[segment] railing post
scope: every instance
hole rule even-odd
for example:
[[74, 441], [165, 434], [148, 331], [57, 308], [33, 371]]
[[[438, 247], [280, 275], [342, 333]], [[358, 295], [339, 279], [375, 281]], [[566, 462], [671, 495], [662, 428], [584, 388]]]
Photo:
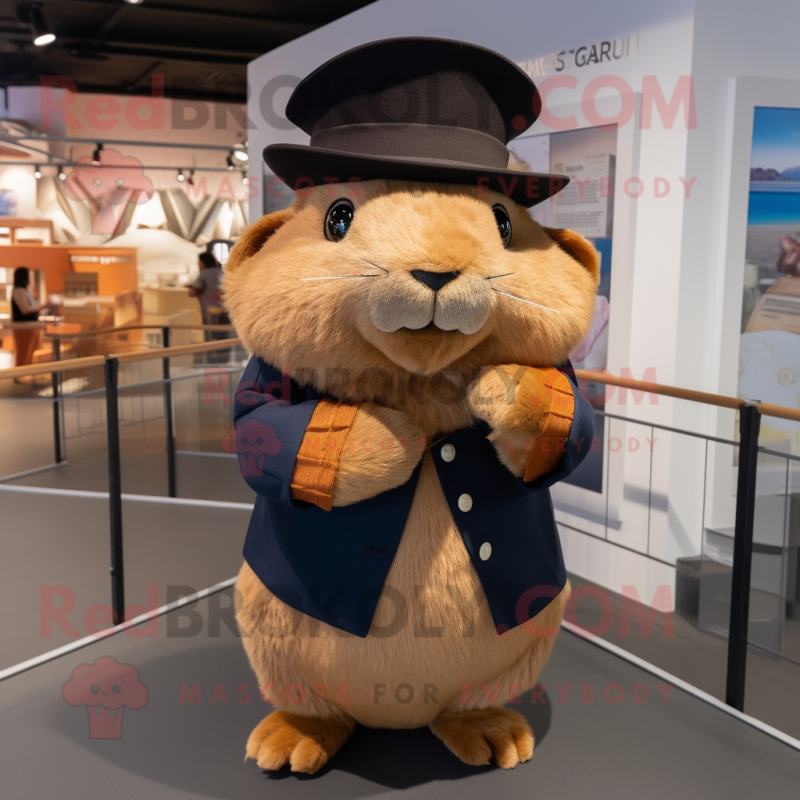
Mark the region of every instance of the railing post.
[[749, 610], [753, 541], [759, 433], [761, 416], [756, 403], [750, 402], [740, 408], [740, 421], [739, 470], [738, 474], [734, 540], [726, 688], [726, 703], [740, 711], [744, 711], [744, 700], [747, 659]]
[[111, 572], [112, 606], [115, 625], [124, 622], [124, 578], [123, 555], [120, 444], [118, 398], [118, 377], [119, 363], [116, 357], [107, 357], [104, 366], [106, 397], [109, 489]]
[[[55, 463], [60, 463], [64, 460], [62, 449], [61, 417], [60, 408], [60, 395], [61, 377], [59, 371], [53, 371], [52, 376], [53, 404], [53, 420]], [[60, 338], [56, 335], [53, 344], [53, 355], [56, 362], [60, 361], [61, 357], [60, 346]]]
[[[168, 356], [163, 358], [163, 377], [164, 381], [163, 390], [166, 437], [168, 479], [168, 497], [176, 497], [175, 445], [171, 379], [170, 360]], [[165, 349], [170, 347], [170, 329], [167, 325], [162, 330], [162, 341]]]

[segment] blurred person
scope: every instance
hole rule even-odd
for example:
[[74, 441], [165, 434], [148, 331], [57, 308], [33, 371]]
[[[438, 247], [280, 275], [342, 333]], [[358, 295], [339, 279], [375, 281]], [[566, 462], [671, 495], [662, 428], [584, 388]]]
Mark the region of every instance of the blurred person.
[[781, 238], [779, 245], [780, 247], [780, 253], [776, 263], [776, 267], [779, 271], [796, 276], [800, 274], [800, 242], [788, 235]]
[[[222, 305], [221, 292], [222, 268], [219, 262], [211, 252], [203, 252], [198, 257], [199, 274], [192, 283], [188, 284], [189, 296], [198, 298], [201, 306], [203, 325], [230, 325], [230, 320]], [[233, 334], [228, 331], [216, 331], [206, 330], [204, 339], [208, 341], [230, 338]], [[214, 363], [227, 361], [227, 353], [223, 351], [216, 351], [208, 354], [208, 360]]]
[[[22, 265], [14, 270], [11, 302], [13, 323], [38, 322], [39, 314], [46, 311], [47, 307], [37, 303], [30, 291], [30, 270]], [[39, 340], [40, 329], [14, 329], [16, 366], [25, 366], [32, 363], [33, 355]]]
[[200, 303], [203, 321], [203, 325], [230, 324], [229, 319], [221, 304], [221, 290], [222, 268], [215, 256], [211, 253], [205, 252], [198, 256], [199, 273], [196, 279], [188, 285], [190, 297], [197, 297]]

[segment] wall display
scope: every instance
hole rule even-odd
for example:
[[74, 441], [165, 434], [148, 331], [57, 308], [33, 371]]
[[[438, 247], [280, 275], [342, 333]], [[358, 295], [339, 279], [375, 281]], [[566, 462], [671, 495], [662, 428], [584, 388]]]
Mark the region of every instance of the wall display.
[[[77, 243], [96, 246], [121, 235], [134, 236], [141, 231], [158, 230], [168, 232], [188, 242], [202, 246], [214, 239], [237, 238], [248, 222], [248, 201], [228, 178], [216, 193], [208, 193], [204, 178], [187, 178], [180, 186], [173, 188], [155, 188], [142, 169], [128, 169], [125, 157], [119, 157], [122, 167], [115, 163], [101, 164], [83, 163], [63, 181], [47, 174], [36, 182], [37, 206], [40, 217], [53, 225], [55, 243]], [[108, 149], [102, 151], [101, 158], [108, 160], [115, 151]], [[170, 277], [172, 271], [168, 269], [162, 273]]]
[[[525, 137], [512, 141], [509, 146], [515, 168], [570, 175], [571, 183], [555, 196], [529, 210], [530, 215], [545, 227], [572, 228], [592, 242], [601, 257], [601, 274], [591, 329], [569, 356], [575, 368], [597, 371], [606, 370], [608, 363], [608, 347], [614, 191], [616, 165], [617, 127], [602, 127]], [[602, 448], [589, 455], [577, 472], [565, 481], [596, 492], [602, 492]], [[588, 391], [597, 397], [595, 407], [602, 411], [604, 387], [589, 384]], [[602, 437], [602, 426], [598, 426], [597, 436]]]
[[[758, 107], [754, 109], [742, 311], [738, 391], [740, 396], [800, 409], [800, 109]], [[761, 424], [761, 441], [770, 448], [797, 455], [800, 451], [800, 423], [766, 416]]]
[[10, 188], [0, 188], [0, 216], [15, 216], [17, 212], [17, 198], [15, 190]]

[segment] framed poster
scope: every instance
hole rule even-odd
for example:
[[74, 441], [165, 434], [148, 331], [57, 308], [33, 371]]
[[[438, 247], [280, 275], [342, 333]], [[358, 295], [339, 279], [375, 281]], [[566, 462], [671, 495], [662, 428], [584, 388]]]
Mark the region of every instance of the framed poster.
[[[544, 227], [569, 228], [579, 233], [590, 241], [599, 253], [601, 262], [600, 280], [592, 325], [586, 336], [570, 354], [570, 360], [577, 369], [602, 371], [608, 368], [609, 325], [611, 310], [611, 271], [616, 170], [617, 126], [604, 126], [543, 134], [514, 139], [508, 144], [515, 166], [526, 170], [570, 175], [571, 183], [555, 196], [531, 208], [529, 214]], [[603, 427], [598, 426], [599, 447], [590, 453], [580, 467], [566, 482], [600, 494], [603, 489]], [[603, 411], [604, 388], [590, 384], [586, 389], [597, 397], [596, 408]]]
[[[737, 395], [800, 409], [800, 108], [755, 107], [753, 117], [741, 322]], [[795, 455], [800, 455], [800, 423], [767, 416], [761, 424], [761, 441], [771, 449]]]
[[[797, 275], [794, 242], [800, 242], [800, 173], [793, 170], [800, 162], [800, 81], [756, 78], [731, 78], [728, 83], [720, 214], [722, 220], [712, 282], [719, 288], [709, 315], [720, 322], [712, 329], [719, 358], [717, 381], [719, 393], [800, 408], [800, 326], [795, 326]], [[711, 448], [709, 482], [712, 488], [707, 525], [716, 528], [734, 526], [737, 466], [730, 447]], [[759, 458], [758, 496], [781, 495], [800, 491], [800, 462], [777, 456]], [[800, 434], [795, 423], [765, 416], [761, 424], [760, 445], [789, 456], [800, 454]], [[738, 428], [736, 413], [725, 408], [715, 411], [717, 436], [732, 439]]]

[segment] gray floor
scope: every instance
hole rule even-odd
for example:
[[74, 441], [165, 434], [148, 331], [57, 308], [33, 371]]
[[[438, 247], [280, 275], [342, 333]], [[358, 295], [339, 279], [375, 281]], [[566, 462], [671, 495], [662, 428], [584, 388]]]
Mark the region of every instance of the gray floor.
[[[93, 606], [110, 604], [108, 502], [104, 499], [34, 495], [0, 491], [0, 516], [3, 534], [0, 538], [0, 670], [92, 633], [84, 624], [84, 615]], [[148, 587], [158, 597], [158, 605], [164, 605], [178, 591], [188, 594], [235, 576], [242, 563], [242, 548], [250, 511], [124, 501], [123, 505], [126, 605], [147, 603]], [[65, 617], [75, 630], [53, 623], [48, 630], [41, 625], [48, 615], [45, 609], [62, 605], [60, 597], [73, 598], [74, 606]], [[59, 596], [50, 600], [41, 594], [50, 591]]]
[[[721, 700], [725, 698], [727, 662], [727, 640], [697, 629], [695, 618], [675, 613], [659, 617], [649, 635], [644, 635], [640, 627], [633, 623], [630, 636], [620, 637], [618, 624], [612, 625], [602, 638]], [[783, 652], [789, 659], [779, 659], [752, 649], [748, 652], [745, 693], [745, 712], [800, 740], [800, 665], [797, 660], [800, 622], [787, 619], [787, 645]], [[598, 624], [603, 617], [619, 621], [620, 596], [605, 590], [602, 604], [595, 600], [581, 601], [576, 610], [577, 624], [590, 629]], [[665, 636], [663, 623], [667, 618], [675, 636]], [[570, 575], [573, 587], [588, 583], [579, 577]], [[611, 602], [614, 609], [601, 608]]]
[[[253, 762], [242, 763], [244, 743], [250, 730], [270, 708], [257, 699], [241, 703], [240, 685], [255, 683], [238, 640], [223, 624], [219, 636], [210, 636], [207, 623], [200, 634], [190, 638], [168, 637], [134, 639], [122, 634], [0, 683], [0, 787], [5, 798], [40, 800], [48, 797], [115, 798], [327, 798], [387, 797], [401, 790], [410, 797], [509, 798], [581, 797], [633, 799], [795, 797], [800, 783], [800, 754], [674, 688], [665, 703], [656, 678], [584, 641], [563, 632], [542, 678], [548, 704], [526, 700], [516, 707], [530, 720], [538, 740], [533, 760], [510, 771], [461, 765], [428, 731], [359, 731], [327, 768], [315, 778], [298, 777], [286, 771], [264, 774]], [[87, 709], [66, 704], [61, 690], [77, 665], [94, 662], [103, 655], [134, 666], [149, 693], [148, 703], [139, 710], [125, 709], [121, 740], [90, 739]], [[180, 703], [181, 685], [200, 686], [202, 703]], [[602, 695], [611, 683], [622, 687], [623, 700], [611, 705]], [[637, 705], [631, 700], [634, 683], [646, 687], [648, 698]], [[595, 702], [582, 702], [581, 686], [591, 686]], [[210, 702], [215, 687], [223, 688], [228, 701]], [[208, 621], [208, 603], [204, 600], [197, 608]], [[563, 703], [557, 686], [570, 686]], [[161, 619], [161, 631], [165, 634], [170, 619]]]

